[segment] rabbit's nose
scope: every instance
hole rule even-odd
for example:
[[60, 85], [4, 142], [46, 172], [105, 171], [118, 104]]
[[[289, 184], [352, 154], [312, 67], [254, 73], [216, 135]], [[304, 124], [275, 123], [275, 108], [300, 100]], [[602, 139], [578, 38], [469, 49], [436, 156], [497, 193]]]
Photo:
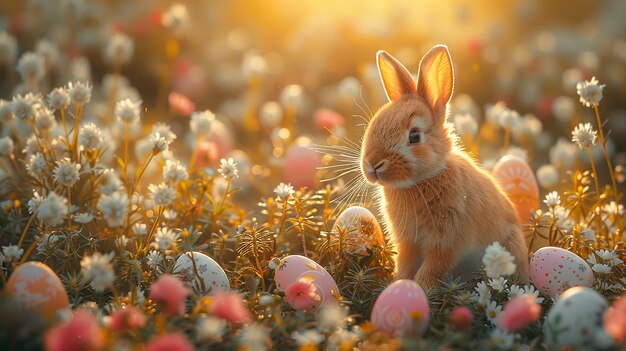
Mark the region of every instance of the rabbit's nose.
[[373, 167], [369, 161], [365, 161], [365, 175], [367, 179], [371, 182], [376, 182], [379, 178], [380, 175], [386, 171], [388, 163], [388, 160], [384, 159], [377, 162]]

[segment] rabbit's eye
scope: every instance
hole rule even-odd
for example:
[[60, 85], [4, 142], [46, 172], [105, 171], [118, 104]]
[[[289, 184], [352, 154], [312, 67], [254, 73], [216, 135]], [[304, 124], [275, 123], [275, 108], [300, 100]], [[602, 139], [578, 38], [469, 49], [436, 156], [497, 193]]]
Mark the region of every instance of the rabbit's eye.
[[409, 143], [412, 144], [416, 144], [421, 142], [422, 140], [422, 134], [419, 130], [415, 129], [412, 129], [409, 133]]

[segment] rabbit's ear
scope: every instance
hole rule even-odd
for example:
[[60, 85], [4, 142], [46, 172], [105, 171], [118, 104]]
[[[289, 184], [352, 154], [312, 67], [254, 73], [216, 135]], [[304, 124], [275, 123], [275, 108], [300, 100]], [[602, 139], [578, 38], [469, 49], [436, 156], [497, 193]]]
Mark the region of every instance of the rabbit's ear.
[[390, 101], [394, 101], [404, 94], [414, 94], [416, 90], [416, 84], [408, 70], [397, 60], [386, 52], [381, 50], [377, 52], [377, 63], [380, 76], [382, 82], [387, 96]]
[[417, 92], [429, 105], [434, 112], [438, 111], [448, 103], [452, 95], [454, 83], [454, 77], [453, 68], [450, 55], [447, 46], [441, 45], [436, 45], [423, 57], [419, 67], [417, 87]]

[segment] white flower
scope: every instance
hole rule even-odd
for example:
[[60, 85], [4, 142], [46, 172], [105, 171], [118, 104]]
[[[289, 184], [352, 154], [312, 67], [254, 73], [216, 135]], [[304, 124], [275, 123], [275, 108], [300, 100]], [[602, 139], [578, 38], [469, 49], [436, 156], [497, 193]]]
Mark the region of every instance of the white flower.
[[122, 186], [122, 183], [120, 179], [113, 169], [106, 169], [102, 174], [102, 184], [99, 189], [102, 194], [110, 195], [121, 190]]
[[501, 276], [505, 276], [514, 274], [516, 270], [516, 266], [514, 261], [514, 257], [503, 247], [498, 242], [494, 242], [486, 248], [485, 253], [483, 257], [482, 262], [485, 267], [485, 272], [489, 278], [498, 278]]
[[612, 272], [611, 267], [605, 264], [601, 264], [597, 263], [592, 266], [592, 270], [597, 273], [602, 274], [608, 274]]
[[298, 345], [302, 346], [309, 345], [319, 345], [325, 339], [323, 335], [317, 331], [312, 329], [311, 330], [307, 330], [299, 332], [292, 332], [292, 336]]
[[50, 192], [45, 199], [41, 200], [37, 209], [37, 218], [42, 222], [48, 224], [52, 226], [56, 226], [62, 223], [64, 219], [68, 212], [67, 199], [58, 195], [54, 192]]
[[8, 156], [12, 154], [14, 149], [14, 145], [12, 140], [9, 136], [5, 136], [0, 138], [0, 156]]
[[497, 279], [489, 279], [488, 284], [490, 286], [495, 290], [498, 291], [503, 291], [506, 287], [507, 281], [505, 278], [501, 277]]
[[86, 212], [82, 213], [79, 213], [73, 216], [74, 221], [81, 224], [85, 224], [89, 223], [93, 220], [94, 216], [90, 213]]
[[246, 347], [247, 350], [267, 350], [271, 345], [271, 341], [268, 335], [267, 329], [260, 324], [250, 324], [240, 330], [239, 335], [239, 344]]
[[477, 284], [477, 285], [474, 290], [475, 290], [477, 294], [476, 299], [477, 304], [483, 306], [485, 306], [490, 300], [491, 296], [491, 292], [488, 285], [483, 281], [482, 281]]
[[13, 61], [14, 61], [17, 54], [17, 43], [16, 39], [5, 31], [1, 31], [0, 34], [0, 65], [12, 65]]
[[67, 108], [70, 102], [70, 98], [68, 93], [66, 89], [62, 87], [59, 87], [52, 90], [47, 96], [47, 102], [49, 107], [53, 110], [59, 110]]
[[279, 197], [283, 199], [285, 199], [289, 197], [295, 192], [293, 186], [290, 184], [280, 183], [279, 185], [274, 188], [274, 193]]
[[21, 56], [19, 60], [16, 68], [20, 75], [23, 81], [30, 83], [36, 83], [42, 80], [45, 75], [45, 70], [44, 59], [41, 55], [31, 52], [27, 52]]
[[603, 96], [602, 91], [605, 86], [604, 84], [600, 85], [598, 80], [594, 77], [592, 77], [591, 81], [583, 81], [579, 82], [576, 86], [577, 92], [580, 97], [580, 101], [585, 107], [598, 106], [598, 105]]
[[485, 307], [485, 312], [488, 319], [493, 325], [496, 325], [498, 317], [499, 317], [501, 312], [502, 312], [502, 307], [503, 306], [497, 305], [496, 301], [490, 301]]
[[237, 162], [235, 162], [233, 158], [229, 158], [228, 160], [224, 159], [220, 159], [220, 167], [217, 171], [225, 178], [239, 177], [238, 176]]
[[134, 123], [140, 120], [140, 109], [142, 101], [136, 102], [128, 98], [123, 100], [118, 101], [115, 107], [114, 113], [117, 118], [120, 122], [127, 123]]
[[602, 259], [606, 261], [612, 266], [618, 265], [624, 262], [619, 258], [619, 257], [618, 253], [614, 250], [596, 250], [595, 253]]
[[587, 240], [595, 240], [596, 237], [595, 232], [593, 229], [589, 228], [583, 228], [580, 232], [581, 237]]
[[47, 164], [43, 156], [40, 152], [35, 153], [30, 156], [26, 165], [26, 168], [30, 175], [38, 179], [47, 169]]
[[551, 164], [557, 168], [566, 169], [570, 169], [573, 165], [578, 153], [578, 151], [575, 145], [563, 138], [560, 138], [554, 146], [550, 149], [549, 154]]
[[148, 145], [149, 147], [155, 155], [161, 152], [166, 151], [168, 150], [169, 146], [169, 145], [172, 141], [168, 138], [164, 137], [158, 132], [154, 133], [154, 131], [150, 136], [148, 140]]
[[113, 252], [103, 255], [96, 251], [92, 256], [84, 256], [81, 262], [81, 273], [86, 280], [93, 282], [94, 291], [101, 292], [107, 288], [110, 287], [115, 279], [113, 268], [110, 262], [114, 256]]
[[590, 123], [582, 124], [581, 122], [574, 130], [572, 133], [572, 141], [578, 144], [579, 148], [583, 149], [591, 146], [596, 144], [596, 136], [597, 132], [593, 129]]
[[106, 60], [116, 65], [124, 64], [128, 62], [132, 56], [134, 51], [134, 44], [131, 38], [126, 35], [122, 33], [114, 33], [109, 39], [105, 48], [104, 55]]
[[60, 239], [62, 235], [44, 234], [38, 244], [37, 249], [38, 252], [41, 253], [45, 252], [48, 248], [49, 247]]
[[610, 215], [616, 216], [620, 216], [624, 215], [624, 206], [621, 204], [617, 205], [615, 201], [612, 201], [608, 204], [606, 204], [602, 206], [602, 211], [607, 214]]
[[197, 335], [198, 339], [205, 341], [220, 341], [225, 331], [227, 324], [225, 320], [216, 317], [208, 316], [209, 317], [199, 318], [196, 325]]
[[339, 328], [343, 328], [346, 323], [346, 319], [348, 312], [345, 308], [338, 304], [324, 304], [320, 309], [317, 315], [317, 319], [320, 330], [324, 330], [333, 331]]
[[38, 41], [35, 47], [36, 52], [43, 57], [44, 61], [44, 67], [53, 67], [57, 65], [59, 61], [60, 54], [59, 50], [56, 45], [52, 42], [46, 39], [43, 39]]
[[171, 127], [168, 125], [164, 123], [156, 123], [152, 128], [152, 134], [158, 133], [159, 135], [169, 141], [170, 143], [176, 140], [177, 136], [171, 131]]
[[499, 115], [497, 117], [497, 121], [500, 126], [504, 128], [510, 129], [516, 126], [520, 121], [520, 114], [515, 111], [508, 108], [505, 108], [505, 109], [501, 111]]
[[499, 328], [495, 328], [490, 334], [490, 341], [491, 345], [501, 350], [509, 350], [513, 349], [515, 339], [515, 335], [507, 332]]
[[553, 214], [555, 221], [557, 227], [564, 232], [569, 233], [572, 229], [574, 225], [574, 221], [569, 218], [571, 211], [568, 209], [560, 205], [554, 206]]
[[171, 204], [176, 198], [176, 191], [164, 183], [158, 184], [158, 186], [154, 184], [150, 184], [148, 188], [150, 192], [150, 196], [154, 201], [156, 206], [166, 206]]
[[541, 303], [545, 300], [543, 299], [545, 298], [539, 297], [539, 292], [540, 291], [536, 290], [535, 286], [531, 284], [526, 284], [523, 290], [523, 294], [533, 296], [537, 302], [537, 303]]
[[55, 182], [65, 187], [71, 187], [78, 181], [80, 176], [79, 172], [82, 165], [75, 163], [68, 158], [66, 158], [60, 161], [57, 161], [57, 166], [53, 169], [54, 179]]
[[163, 15], [162, 20], [162, 24], [166, 27], [171, 29], [175, 35], [180, 37], [185, 35], [190, 30], [191, 26], [191, 21], [186, 6], [176, 3], [171, 6]]
[[92, 86], [88, 83], [84, 83], [79, 81], [80, 82], [69, 82], [67, 86], [67, 91], [71, 102], [77, 105], [83, 105], [89, 103], [91, 99], [92, 90]]
[[575, 105], [575, 101], [571, 97], [565, 96], [560, 96], [555, 98], [552, 105], [552, 112], [559, 121], [563, 123], [567, 123], [571, 120], [574, 115], [576, 111]]
[[453, 119], [456, 129], [457, 133], [461, 136], [467, 136], [474, 137], [478, 131], [478, 124], [476, 120], [468, 112], [463, 114], [456, 114]]
[[85, 150], [92, 150], [96, 149], [100, 147], [104, 141], [102, 131], [93, 123], [87, 123], [80, 128], [79, 137], [79, 141], [82, 146]]
[[22, 120], [28, 120], [34, 118], [36, 114], [36, 109], [38, 108], [37, 99], [34, 95], [30, 94], [24, 95], [18, 95], [14, 96], [12, 100], [11, 105], [12, 112], [15, 118]]
[[36, 111], [35, 118], [35, 126], [41, 130], [48, 130], [55, 126], [56, 120], [55, 122], [55, 117], [51, 110], [45, 107], [41, 107]]
[[3, 248], [2, 252], [4, 257], [5, 262], [9, 263], [18, 262], [20, 259], [24, 251], [23, 249], [16, 245], [10, 245], [9, 246], [5, 246], [1, 247]]
[[215, 119], [215, 114], [209, 110], [204, 110], [206, 111], [192, 113], [190, 119], [190, 125], [191, 131], [195, 134], [206, 134], [210, 133], [212, 126], [213, 122]]
[[127, 195], [122, 192], [116, 192], [110, 195], [102, 194], [98, 202], [97, 207], [102, 214], [109, 227], [119, 227], [124, 224], [128, 209], [129, 200]]
[[179, 237], [178, 233], [169, 229], [165, 227], [159, 227], [155, 235], [154, 240], [154, 246], [159, 250], [163, 252], [174, 248]]
[[39, 207], [39, 206], [44, 199], [44, 198], [41, 197], [37, 191], [33, 191], [33, 198], [31, 198], [28, 202], [28, 210], [30, 214], [36, 213]]
[[188, 177], [187, 169], [180, 161], [176, 160], [166, 160], [165, 164], [163, 168], [163, 177], [166, 182], [173, 184], [177, 184]]
[[549, 164], [547, 164], [539, 167], [536, 172], [537, 178], [538, 183], [545, 189], [550, 189], [557, 185], [559, 180], [559, 176], [558, 172], [555, 167]]
[[132, 227], [133, 232], [138, 236], [142, 236], [147, 234], [147, 225], [144, 223], [135, 223]]
[[152, 249], [146, 257], [147, 265], [153, 269], [154, 269], [161, 264], [164, 260], [164, 255], [159, 251], [153, 250]]
[[543, 202], [549, 207], [553, 207], [557, 206], [561, 203], [559, 194], [555, 191], [552, 191], [546, 195], [545, 199]]

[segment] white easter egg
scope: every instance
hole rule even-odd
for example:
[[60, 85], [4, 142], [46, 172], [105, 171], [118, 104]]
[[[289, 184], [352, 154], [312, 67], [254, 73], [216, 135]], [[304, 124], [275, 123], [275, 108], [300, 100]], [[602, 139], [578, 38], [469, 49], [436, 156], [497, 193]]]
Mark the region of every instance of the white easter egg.
[[592, 270], [585, 260], [573, 253], [564, 249], [556, 247], [543, 247], [535, 252], [530, 261], [530, 266], [531, 280], [538, 290], [548, 296], [555, 297], [572, 287], [579, 286], [592, 287], [594, 279]]
[[427, 328], [430, 316], [430, 310], [427, 297], [421, 286], [412, 280], [402, 279], [390, 284], [381, 294], [377, 299], [373, 307], [371, 317], [371, 322], [375, 328], [390, 335], [402, 335], [413, 336], [423, 334]]
[[303, 278], [310, 280], [312, 284], [316, 287], [317, 294], [320, 298], [320, 304], [337, 301], [335, 296], [339, 296], [339, 290], [337, 284], [329, 273], [320, 265], [314, 261], [306, 257], [299, 255], [291, 255], [281, 259], [275, 270], [275, 282], [278, 290], [285, 291], [289, 285]]
[[40, 262], [30, 261], [20, 265], [13, 271], [8, 280], [5, 290], [8, 295], [13, 297], [20, 303], [23, 308], [37, 313], [46, 319], [56, 317], [57, 311], [69, 308], [69, 302], [66, 290], [59, 278], [50, 267]]
[[224, 271], [218, 263], [208, 256], [202, 253], [193, 251], [194, 252], [187, 252], [179, 257], [176, 262], [173, 272], [178, 275], [182, 276], [183, 280], [195, 287], [202, 292], [207, 293], [212, 293], [218, 290], [229, 290], [230, 288], [228, 277]]
[[555, 349], [566, 347], [574, 348], [580, 350], [589, 350], [604, 349], [611, 346], [612, 341], [604, 329], [603, 324], [603, 315], [608, 307], [608, 303], [604, 297], [593, 289], [585, 287], [575, 287], [569, 289], [562, 294], [556, 303], [548, 312], [543, 328], [546, 344]]
[[383, 234], [380, 226], [375, 216], [366, 208], [359, 206], [351, 206], [346, 209], [339, 215], [334, 224], [332, 232], [337, 233], [340, 228], [347, 230], [347, 234], [345, 240], [348, 249], [354, 253], [361, 254], [367, 254], [367, 250], [375, 246], [379, 246], [383, 244], [384, 240]]

